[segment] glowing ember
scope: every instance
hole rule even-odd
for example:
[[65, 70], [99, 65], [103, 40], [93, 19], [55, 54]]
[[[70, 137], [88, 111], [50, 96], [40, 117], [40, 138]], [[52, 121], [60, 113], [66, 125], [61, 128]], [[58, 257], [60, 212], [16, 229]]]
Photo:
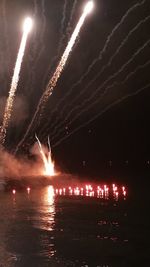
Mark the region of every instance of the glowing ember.
[[41, 143], [37, 136], [35, 135], [36, 138], [38, 143], [39, 149], [41, 156], [42, 159], [44, 164], [44, 175], [49, 176], [54, 176], [55, 174], [54, 166], [54, 162], [52, 160], [51, 154], [51, 150], [49, 138], [48, 139], [48, 144], [49, 150], [48, 148], [48, 152], [47, 156], [46, 153], [45, 153], [43, 148], [42, 147]]

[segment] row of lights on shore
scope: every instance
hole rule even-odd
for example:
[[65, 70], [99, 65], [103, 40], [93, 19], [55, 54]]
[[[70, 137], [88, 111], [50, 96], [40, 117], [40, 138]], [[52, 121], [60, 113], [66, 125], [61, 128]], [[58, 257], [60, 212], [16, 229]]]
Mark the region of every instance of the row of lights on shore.
[[[88, 184], [82, 187], [77, 186], [75, 187], [70, 186], [61, 188], [53, 188], [51, 185], [50, 188], [52, 188], [51, 193], [55, 196], [60, 195], [68, 195], [92, 197], [103, 198], [107, 199], [112, 196], [117, 200], [118, 200], [119, 196], [124, 196], [124, 200], [126, 198], [127, 192], [125, 186], [119, 187], [115, 184], [112, 184], [112, 186], [105, 185], [101, 186], [99, 185], [95, 187], [94, 187], [90, 184]], [[28, 194], [30, 194], [31, 188], [27, 186], [26, 190]], [[16, 189], [13, 189], [12, 192], [13, 195], [17, 194], [16, 193]]]
[[112, 187], [110, 187], [106, 185], [102, 186], [92, 187], [92, 185], [86, 185], [83, 187], [77, 187], [79, 186], [73, 187], [69, 186], [68, 188], [58, 188], [54, 190], [55, 194], [58, 195], [66, 195], [66, 194], [78, 196], [87, 196], [92, 197], [103, 198], [108, 199], [111, 194], [116, 199], [118, 199], [119, 195], [124, 195], [122, 196], [126, 197], [127, 193], [125, 186], [123, 186], [122, 185], [121, 190], [114, 184], [112, 184]]

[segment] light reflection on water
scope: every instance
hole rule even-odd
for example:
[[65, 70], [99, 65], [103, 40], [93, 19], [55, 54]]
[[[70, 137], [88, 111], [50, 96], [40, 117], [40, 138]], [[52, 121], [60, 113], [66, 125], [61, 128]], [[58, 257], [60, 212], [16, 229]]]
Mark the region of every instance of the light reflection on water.
[[42, 195], [42, 206], [40, 211], [39, 209], [39, 217], [35, 217], [36, 221], [34, 224], [34, 226], [44, 230], [51, 231], [53, 231], [55, 222], [55, 217], [54, 219], [55, 213], [55, 194], [54, 189], [52, 186], [48, 186], [44, 191]]
[[107, 250], [116, 253], [120, 245], [122, 251], [125, 245], [128, 241], [127, 233], [121, 235], [122, 220], [125, 225], [125, 198], [123, 192], [127, 189], [120, 187], [114, 187], [110, 185], [93, 186], [89, 185], [83, 185], [60, 187], [55, 187], [49, 186], [39, 190], [28, 190], [25, 192], [20, 192], [16, 191], [14, 195], [9, 193], [1, 195], [1, 200], [0, 211], [3, 216], [3, 221], [0, 222], [0, 264], [6, 267], [13, 266], [17, 267], [34, 266], [46, 267], [51, 265], [55, 267], [74, 266], [87, 266], [91, 263], [91, 259], [95, 262], [93, 266], [106, 266], [111, 267], [111, 262], [107, 262]]

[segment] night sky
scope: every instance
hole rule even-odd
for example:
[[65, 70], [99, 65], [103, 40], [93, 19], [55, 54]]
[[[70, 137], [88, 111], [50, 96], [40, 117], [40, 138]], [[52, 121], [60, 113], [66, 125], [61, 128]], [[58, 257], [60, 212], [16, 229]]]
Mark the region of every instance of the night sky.
[[[41, 121], [36, 123], [17, 153], [29, 153], [30, 147], [35, 143], [35, 131], [41, 141], [46, 144], [48, 134], [50, 137], [54, 159], [65, 171], [72, 171], [86, 169], [85, 172], [93, 168], [98, 171], [104, 162], [115, 161], [121, 162], [130, 161], [145, 162], [150, 159], [150, 103], [150, 0], [94, 0], [94, 9], [86, 19], [66, 66], [47, 104]], [[25, 133], [41, 96], [57, 65], [87, 1], [83, 0], [40, 0], [0, 0], [0, 7], [0, 120], [2, 121], [3, 112], [6, 99], [10, 87], [11, 79], [22, 34], [22, 24], [25, 17], [30, 15], [34, 20], [34, 25], [29, 37], [22, 66], [11, 122], [7, 134], [5, 146], [9, 151], [13, 151]], [[131, 7], [132, 9], [120, 24], [121, 19]], [[101, 53], [107, 42], [107, 47], [100, 57]], [[114, 31], [114, 29], [119, 22], [120, 26]], [[117, 51], [123, 41], [122, 48]]]

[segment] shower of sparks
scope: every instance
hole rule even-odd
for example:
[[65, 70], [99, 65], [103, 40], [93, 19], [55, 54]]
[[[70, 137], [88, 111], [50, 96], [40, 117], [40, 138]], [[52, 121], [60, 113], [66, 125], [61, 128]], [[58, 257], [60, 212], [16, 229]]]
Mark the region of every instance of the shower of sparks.
[[0, 128], [0, 143], [3, 144], [4, 144], [6, 136], [7, 130], [11, 116], [12, 111], [13, 107], [14, 97], [15, 99], [15, 94], [17, 89], [21, 67], [26, 46], [27, 40], [28, 35], [32, 26], [32, 21], [30, 18], [26, 18], [24, 22], [23, 29], [23, 33], [19, 50], [15, 66], [14, 73], [12, 79], [11, 85], [5, 108], [4, 113], [4, 115], [2, 125]]
[[35, 136], [36, 138], [38, 143], [39, 149], [43, 163], [44, 163], [44, 175], [49, 176], [54, 176], [55, 174], [54, 166], [54, 162], [52, 160], [51, 154], [51, 150], [49, 138], [48, 139], [48, 157], [45, 153], [40, 141], [36, 135]]

